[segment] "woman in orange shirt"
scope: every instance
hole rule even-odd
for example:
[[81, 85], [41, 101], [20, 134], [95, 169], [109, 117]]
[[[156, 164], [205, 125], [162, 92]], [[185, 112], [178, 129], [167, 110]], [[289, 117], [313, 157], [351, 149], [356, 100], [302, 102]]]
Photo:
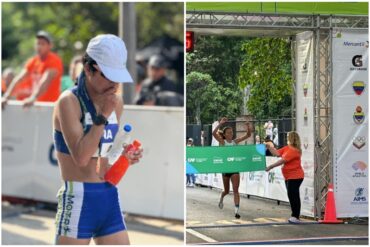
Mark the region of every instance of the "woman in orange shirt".
[[301, 154], [302, 154], [300, 138], [297, 132], [292, 131], [288, 133], [288, 145], [278, 150], [277, 150], [272, 146], [268, 145], [267, 147], [272, 154], [276, 156], [281, 157], [281, 159], [266, 168], [267, 172], [274, 168], [283, 164], [282, 171], [284, 177], [288, 195], [289, 200], [291, 207], [292, 212], [291, 216], [288, 221], [291, 223], [300, 223], [299, 217], [300, 215], [301, 204], [299, 190], [304, 178], [304, 172], [301, 166]]

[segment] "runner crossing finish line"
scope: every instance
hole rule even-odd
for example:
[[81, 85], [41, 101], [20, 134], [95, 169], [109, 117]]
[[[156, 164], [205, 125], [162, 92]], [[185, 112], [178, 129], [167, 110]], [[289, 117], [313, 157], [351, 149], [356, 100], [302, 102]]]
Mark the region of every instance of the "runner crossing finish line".
[[187, 147], [186, 152], [186, 174], [216, 173], [250, 172], [255, 171], [264, 171], [266, 167], [265, 150], [265, 144], [259, 144], [257, 145], [224, 146], [196, 147]]

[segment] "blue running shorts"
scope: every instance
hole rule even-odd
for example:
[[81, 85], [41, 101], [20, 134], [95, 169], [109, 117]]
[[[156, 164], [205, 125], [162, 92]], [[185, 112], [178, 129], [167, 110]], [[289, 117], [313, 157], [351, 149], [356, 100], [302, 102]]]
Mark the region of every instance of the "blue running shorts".
[[118, 192], [116, 187], [106, 182], [104, 183], [92, 183], [65, 181], [64, 186], [62, 186], [57, 195], [58, 201], [58, 208], [56, 216], [56, 235], [69, 237], [79, 239], [83, 239], [107, 235], [126, 230], [126, 227], [120, 206]]

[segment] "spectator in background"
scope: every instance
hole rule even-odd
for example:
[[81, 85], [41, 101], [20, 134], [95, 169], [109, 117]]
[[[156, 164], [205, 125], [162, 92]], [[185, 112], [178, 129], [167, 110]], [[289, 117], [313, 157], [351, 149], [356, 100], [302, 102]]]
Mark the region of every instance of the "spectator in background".
[[273, 130], [273, 142], [275, 146], [279, 146], [279, 140], [278, 133], [278, 129], [276, 126]]
[[77, 55], [73, 57], [69, 66], [69, 75], [65, 76], [62, 77], [61, 84], [61, 90], [62, 92], [72, 87], [76, 84], [76, 80], [80, 73], [81, 73], [83, 69], [82, 57], [81, 55]]
[[270, 152], [269, 148], [275, 148], [275, 146], [273, 142], [269, 136], [266, 136], [264, 140], [264, 144], [266, 145], [266, 156], [272, 156], [274, 155]]
[[256, 135], [255, 140], [255, 144], [261, 144], [260, 137], [259, 135]]
[[33, 105], [35, 101], [53, 102], [57, 100], [60, 94], [61, 88], [61, 77], [63, 73], [63, 66], [62, 61], [59, 56], [51, 51], [52, 47], [52, 40], [50, 35], [44, 31], [39, 31], [36, 36], [36, 49], [37, 55], [29, 59], [26, 64], [24, 69], [14, 78], [4, 94], [2, 100], [2, 106], [5, 106], [13, 91], [16, 85], [26, 79], [25, 85], [29, 86], [29, 95], [22, 101], [25, 108]]
[[77, 77], [79, 76], [83, 69], [83, 64], [82, 59], [83, 59], [82, 55], [77, 55], [72, 58], [69, 68], [69, 74], [72, 80], [75, 81], [76, 81]]
[[177, 89], [175, 83], [166, 77], [166, 63], [163, 57], [158, 55], [154, 55], [149, 59], [148, 68], [148, 78], [143, 81], [141, 91], [135, 104], [144, 105], [148, 105], [171, 106], [183, 106], [183, 96], [177, 92]]
[[273, 130], [272, 132], [273, 128], [273, 123], [270, 121], [269, 121], [265, 123], [264, 126], [265, 132], [267, 137], [268, 136], [269, 136], [271, 140], [272, 138], [272, 134]]
[[11, 82], [14, 78], [15, 75], [13, 69], [11, 68], [7, 68], [3, 71], [2, 76], [2, 94], [4, 94], [4, 93]]
[[[191, 188], [195, 187], [195, 174], [186, 174], [187, 184], [188, 187], [193, 187]], [[191, 138], [190, 137], [187, 141], [187, 146], [189, 147], [193, 147], [194, 145], [194, 140]]]

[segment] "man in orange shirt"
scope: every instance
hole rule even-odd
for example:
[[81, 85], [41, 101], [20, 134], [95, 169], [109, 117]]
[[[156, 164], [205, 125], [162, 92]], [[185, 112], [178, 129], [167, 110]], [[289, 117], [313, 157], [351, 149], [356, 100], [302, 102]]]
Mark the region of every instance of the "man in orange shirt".
[[302, 155], [301, 147], [300, 138], [297, 132], [292, 131], [288, 133], [288, 145], [278, 150], [276, 150], [271, 144], [266, 144], [267, 148], [272, 154], [276, 156], [281, 157], [281, 159], [266, 168], [267, 172], [274, 168], [283, 164], [282, 171], [284, 177], [288, 195], [289, 200], [292, 212], [291, 216], [288, 221], [291, 223], [300, 223], [299, 216], [300, 216], [301, 204], [300, 198], [299, 189], [304, 179], [304, 172], [301, 166], [301, 153]]
[[63, 73], [63, 66], [62, 61], [57, 54], [51, 52], [52, 44], [50, 35], [44, 31], [39, 31], [36, 36], [36, 47], [37, 55], [28, 60], [24, 68], [13, 80], [7, 89], [2, 99], [2, 106], [6, 104], [16, 85], [22, 81], [26, 81], [31, 88], [30, 95], [23, 100], [24, 107], [28, 107], [33, 105], [35, 101], [53, 102], [57, 100], [60, 94], [61, 88], [61, 77]]

